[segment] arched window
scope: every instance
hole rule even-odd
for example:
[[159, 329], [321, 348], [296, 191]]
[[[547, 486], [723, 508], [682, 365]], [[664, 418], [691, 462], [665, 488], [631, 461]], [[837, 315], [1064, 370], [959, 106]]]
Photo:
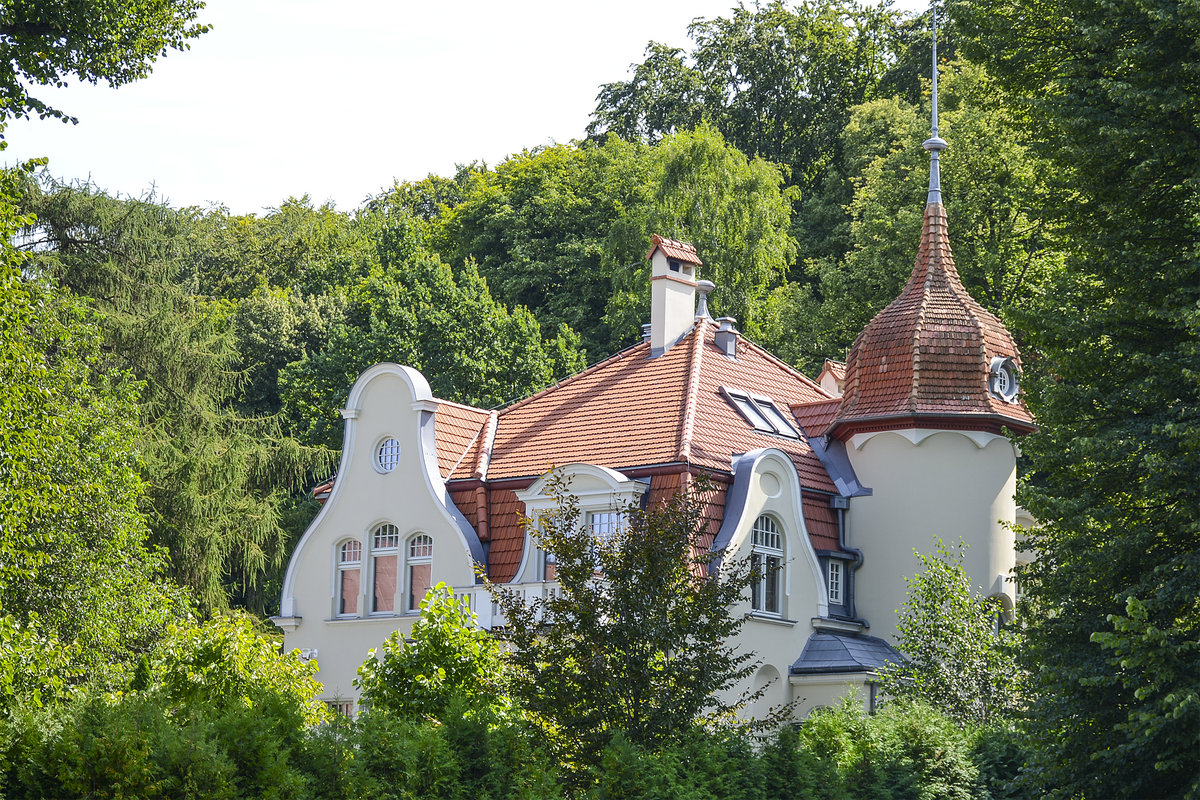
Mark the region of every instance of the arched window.
[[361, 584], [362, 543], [356, 540], [348, 540], [339, 545], [337, 553], [337, 616], [354, 616], [358, 614], [358, 606]]
[[783, 553], [783, 538], [776, 522], [770, 517], [763, 515], [756, 520], [751, 530], [752, 546], [752, 566], [756, 575], [751, 587], [751, 605], [754, 610], [770, 614], [779, 614], [781, 610], [781, 593]]
[[408, 597], [407, 611], [416, 611], [420, 610], [420, 604], [431, 587], [431, 573], [433, 546], [432, 538], [424, 534], [418, 534], [409, 539], [407, 557]]
[[371, 560], [372, 564], [372, 613], [395, 612], [395, 597], [397, 592], [399, 531], [395, 524], [383, 523], [375, 528], [372, 534]]

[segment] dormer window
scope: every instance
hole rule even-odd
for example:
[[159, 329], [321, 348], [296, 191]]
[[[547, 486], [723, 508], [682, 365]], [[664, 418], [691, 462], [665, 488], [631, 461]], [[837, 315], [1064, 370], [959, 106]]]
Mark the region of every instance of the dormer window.
[[743, 417], [748, 422], [758, 431], [799, 440], [800, 436], [794, 425], [778, 408], [771, 399], [760, 395], [755, 395], [743, 390], [722, 387], [722, 391], [728, 400]]

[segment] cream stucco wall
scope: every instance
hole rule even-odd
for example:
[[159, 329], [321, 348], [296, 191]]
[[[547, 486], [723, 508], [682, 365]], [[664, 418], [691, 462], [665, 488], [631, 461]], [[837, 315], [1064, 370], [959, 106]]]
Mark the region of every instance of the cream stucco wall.
[[767, 687], [765, 698], [746, 711], [752, 716], [760, 716], [768, 709], [798, 699], [788, 678], [790, 667], [799, 656], [813, 629], [811, 619], [827, 615], [828, 606], [823, 577], [806, 528], [801, 508], [801, 489], [795, 467], [784, 453], [776, 450], [764, 450], [744, 455], [735, 468], [735, 481], [727, 494], [726, 519], [717, 539], [718, 546], [726, 545], [725, 565], [748, 558], [752, 549], [751, 528], [760, 515], [767, 514], [776, 521], [785, 537], [781, 606], [779, 616], [753, 612], [748, 597], [732, 611], [736, 614], [750, 614], [743, 627], [738, 645], [741, 651], [752, 654], [760, 664], [754, 675], [728, 693], [727, 699], [732, 700], [746, 691]]
[[[358, 697], [352, 685], [358, 665], [394, 630], [410, 631], [415, 614], [404, 612], [408, 589], [404, 559], [407, 541], [418, 532], [433, 538], [431, 585], [441, 581], [464, 590], [474, 585], [472, 544], [472, 534], [448, 497], [437, 467], [432, 418], [437, 406], [423, 377], [413, 369], [382, 363], [362, 374], [350, 395], [342, 459], [332, 494], [296, 547], [285, 579], [280, 616], [276, 621], [285, 630], [285, 647], [316, 652], [325, 699]], [[371, 530], [383, 522], [398, 526], [400, 537], [400, 563], [395, 613], [370, 614]], [[361, 541], [363, 554], [358, 619], [338, 618], [335, 604], [337, 589], [336, 549], [347, 538]], [[387, 474], [377, 469], [376, 452], [379, 443], [390, 436], [400, 442], [400, 462]]]
[[1015, 451], [1010, 441], [994, 434], [912, 430], [854, 436], [847, 449], [859, 481], [873, 490], [872, 496], [853, 498], [847, 517], [848, 545], [863, 550], [864, 562], [854, 577], [857, 615], [869, 619], [871, 634], [891, 642], [897, 620], [896, 611], [906, 599], [905, 577], [918, 573], [919, 564], [912, 552], [932, 553], [936, 536], [950, 547], [962, 540], [968, 545], [963, 565], [979, 592], [989, 595], [1004, 593], [1011, 599], [1015, 591], [1010, 579], [1016, 556], [1013, 532], [1003, 523], [1015, 520]]

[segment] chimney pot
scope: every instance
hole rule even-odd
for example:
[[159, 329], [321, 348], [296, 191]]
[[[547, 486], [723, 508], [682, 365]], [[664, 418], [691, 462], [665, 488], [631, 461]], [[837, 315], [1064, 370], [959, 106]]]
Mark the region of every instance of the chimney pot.
[[727, 358], [736, 359], [737, 349], [738, 333], [734, 327], [736, 319], [732, 317], [723, 317], [718, 319], [719, 329], [714, 335], [714, 342]]

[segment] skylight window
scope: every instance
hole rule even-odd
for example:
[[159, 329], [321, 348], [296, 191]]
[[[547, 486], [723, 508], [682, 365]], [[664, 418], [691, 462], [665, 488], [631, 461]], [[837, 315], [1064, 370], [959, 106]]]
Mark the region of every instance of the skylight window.
[[770, 398], [741, 390], [722, 387], [723, 392], [729, 401], [750, 424], [758, 431], [796, 439], [800, 438], [799, 433], [792, 422], [782, 413]]

